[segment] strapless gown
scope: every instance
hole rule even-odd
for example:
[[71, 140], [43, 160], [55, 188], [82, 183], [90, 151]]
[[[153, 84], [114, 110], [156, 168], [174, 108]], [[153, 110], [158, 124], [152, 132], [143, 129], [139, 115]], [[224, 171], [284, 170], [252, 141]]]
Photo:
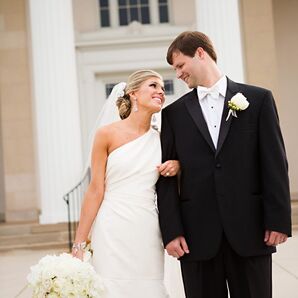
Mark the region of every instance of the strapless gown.
[[104, 198], [93, 227], [92, 235], [93, 257], [93, 265], [102, 278], [105, 286], [104, 298], [164, 298], [169, 297], [164, 284], [164, 253], [159, 226], [156, 204], [155, 184], [159, 176], [157, 168], [161, 161], [161, 154], [159, 133], [152, 128], [143, 135], [111, 152], [108, 158], [106, 167], [105, 192]]

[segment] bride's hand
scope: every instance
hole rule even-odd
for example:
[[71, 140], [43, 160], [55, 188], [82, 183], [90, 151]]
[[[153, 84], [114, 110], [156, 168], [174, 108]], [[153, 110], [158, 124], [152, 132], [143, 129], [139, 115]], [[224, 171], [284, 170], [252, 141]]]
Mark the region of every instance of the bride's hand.
[[83, 260], [84, 252], [83, 250], [76, 250], [72, 249], [72, 256], [77, 258], [81, 260]]
[[180, 162], [177, 160], [169, 160], [165, 162], [158, 166], [157, 167], [160, 174], [165, 177], [169, 177], [177, 175], [177, 174], [180, 170]]

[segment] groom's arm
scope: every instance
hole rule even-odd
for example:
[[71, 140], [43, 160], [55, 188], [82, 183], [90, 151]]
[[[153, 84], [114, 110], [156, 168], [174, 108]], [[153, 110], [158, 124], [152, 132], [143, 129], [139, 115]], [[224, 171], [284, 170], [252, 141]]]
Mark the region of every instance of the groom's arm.
[[[181, 236], [184, 234], [182, 225], [179, 204], [178, 180], [177, 176], [170, 177], [166, 177], [160, 176], [156, 186], [157, 190], [157, 199], [159, 214], [159, 220], [163, 241], [165, 246], [171, 241], [179, 236]], [[169, 160], [177, 160], [178, 158], [175, 147], [175, 141], [173, 132], [169, 122], [165, 111], [162, 111], [161, 145], [162, 151], [162, 162]]]
[[[259, 139], [260, 157], [262, 176], [263, 202], [264, 210], [264, 223], [267, 235], [267, 238], [265, 235], [265, 243], [268, 238], [268, 232], [277, 232], [291, 237], [291, 210], [289, 184], [288, 173], [288, 167], [284, 143], [280, 129], [278, 115], [275, 103], [271, 92], [268, 90], [264, 97], [259, 119]], [[271, 239], [269, 243], [273, 242]]]

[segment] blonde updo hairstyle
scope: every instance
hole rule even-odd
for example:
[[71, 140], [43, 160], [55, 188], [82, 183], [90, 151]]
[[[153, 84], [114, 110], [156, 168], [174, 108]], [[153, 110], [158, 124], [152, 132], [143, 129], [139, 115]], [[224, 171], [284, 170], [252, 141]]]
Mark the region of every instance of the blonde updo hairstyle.
[[120, 117], [122, 120], [126, 118], [130, 115], [132, 107], [132, 102], [129, 94], [138, 91], [142, 84], [148, 79], [154, 77], [163, 80], [162, 76], [158, 73], [152, 70], [140, 70], [133, 73], [129, 76], [127, 84], [124, 90], [124, 94], [123, 96], [118, 98], [116, 104], [118, 108]]

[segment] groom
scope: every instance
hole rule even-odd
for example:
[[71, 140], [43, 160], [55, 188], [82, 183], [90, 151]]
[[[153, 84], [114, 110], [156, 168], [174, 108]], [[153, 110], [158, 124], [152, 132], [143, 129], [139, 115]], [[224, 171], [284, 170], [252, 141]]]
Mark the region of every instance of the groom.
[[[157, 184], [158, 204], [161, 230], [164, 244], [169, 254], [180, 259], [186, 298], [228, 298], [227, 284], [231, 298], [272, 298], [272, 265], [271, 254], [276, 251], [276, 246], [286, 241], [291, 234], [290, 201], [287, 160], [276, 108], [272, 94], [269, 90], [234, 82], [221, 73], [216, 63], [217, 57], [211, 41], [204, 33], [194, 31], [181, 33], [168, 48], [167, 60], [174, 68], [178, 78], [194, 89], [163, 110], [161, 136], [163, 161], [179, 159], [181, 166], [181, 175], [179, 181], [177, 177], [160, 177]], [[234, 102], [233, 107], [228, 101]]]

